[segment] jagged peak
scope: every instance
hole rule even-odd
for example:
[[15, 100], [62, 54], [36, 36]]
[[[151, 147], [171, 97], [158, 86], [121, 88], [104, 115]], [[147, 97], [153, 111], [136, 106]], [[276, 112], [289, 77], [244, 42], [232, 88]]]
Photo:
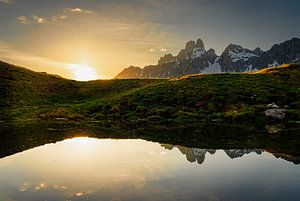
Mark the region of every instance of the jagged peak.
[[211, 50], [210, 48], [207, 52], [207, 54], [212, 55], [216, 55], [216, 54], [215, 50], [211, 48]]
[[242, 51], [245, 49], [240, 45], [235, 44], [231, 44], [229, 45], [225, 48], [224, 52], [233, 51]]
[[188, 51], [193, 49], [197, 46], [196, 45], [195, 41], [188, 41], [186, 44], [185, 50]]
[[254, 54], [259, 55], [263, 54], [263, 50], [260, 50], [262, 49], [258, 47], [254, 49], [253, 52]]
[[130, 66], [126, 68], [127, 70], [134, 69], [143, 69], [140, 67], [134, 66]]
[[169, 54], [165, 54], [162, 58], [161, 56], [158, 62], [159, 65], [166, 63], [168, 63], [174, 61], [176, 59], [171, 53], [167, 53]]
[[271, 49], [271, 50], [275, 50], [277, 48], [281, 46], [285, 46], [290, 44], [294, 46], [295, 45], [300, 46], [300, 39], [296, 37], [293, 38], [289, 40], [287, 40], [283, 42], [278, 44], [278, 43], [272, 46]]
[[205, 48], [204, 43], [202, 39], [198, 39], [196, 42], [196, 48], [204, 48], [204, 46]]

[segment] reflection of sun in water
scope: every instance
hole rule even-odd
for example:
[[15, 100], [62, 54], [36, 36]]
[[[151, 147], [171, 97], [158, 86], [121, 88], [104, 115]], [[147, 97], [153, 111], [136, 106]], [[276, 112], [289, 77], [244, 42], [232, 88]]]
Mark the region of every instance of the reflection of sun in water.
[[68, 66], [71, 70], [73, 74], [75, 80], [81, 81], [85, 81], [94, 80], [98, 79], [97, 73], [96, 73], [95, 69], [89, 66], [85, 65], [73, 64], [69, 64]]
[[73, 139], [65, 140], [75, 149], [72, 151], [79, 153], [84, 153], [93, 151], [93, 144], [95, 141], [95, 139], [86, 137], [78, 137]]

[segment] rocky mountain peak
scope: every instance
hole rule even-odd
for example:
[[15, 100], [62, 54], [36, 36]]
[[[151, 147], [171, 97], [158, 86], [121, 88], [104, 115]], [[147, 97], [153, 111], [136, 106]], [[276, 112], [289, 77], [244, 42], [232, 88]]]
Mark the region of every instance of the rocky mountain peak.
[[164, 56], [159, 59], [158, 64], [161, 65], [167, 63], [172, 62], [176, 60], [176, 56], [175, 58], [172, 54], [168, 53], [170, 54], [165, 54]]
[[224, 53], [228, 53], [227, 54], [231, 51], [236, 53], [241, 52], [243, 52], [244, 49], [241, 45], [231, 44], [225, 48]]
[[196, 43], [196, 48], [204, 48], [202, 49], [206, 48], [204, 46], [204, 41], [203, 43], [202, 39], [198, 39]]
[[188, 41], [186, 44], [185, 50], [188, 51], [189, 51], [193, 50], [196, 46], [196, 45], [195, 41]]
[[237, 72], [246, 72], [264, 68], [271, 66], [275, 66], [287, 63], [300, 63], [300, 38], [293, 38], [291, 39], [279, 44], [274, 45], [270, 50], [264, 51], [259, 48], [252, 50], [242, 47], [241, 45], [231, 44], [227, 47], [219, 57], [212, 48], [206, 51], [202, 40], [198, 39], [196, 42], [192, 40], [186, 43], [185, 48], [180, 51], [176, 57], [171, 54], [167, 54], [160, 58], [157, 65], [146, 66], [145, 68], [131, 67], [126, 69], [117, 76], [117, 78], [171, 78], [190, 74], [203, 73]]
[[187, 58], [191, 58], [192, 55], [195, 48], [196, 48], [196, 44], [195, 41], [190, 41], [186, 43], [186, 45], [185, 49]]
[[253, 53], [257, 55], [262, 55], [263, 54], [263, 50], [262, 52], [261, 48], [257, 47], [257, 48], [253, 50]]
[[208, 55], [216, 55], [216, 53], [214, 49], [209, 49], [207, 52]]
[[[198, 58], [205, 54], [206, 52], [203, 41], [200, 39], [198, 39], [197, 42], [193, 41], [190, 41], [186, 43], [185, 52], [186, 59], [193, 59]], [[182, 52], [180, 56], [183, 58], [183, 54]]]

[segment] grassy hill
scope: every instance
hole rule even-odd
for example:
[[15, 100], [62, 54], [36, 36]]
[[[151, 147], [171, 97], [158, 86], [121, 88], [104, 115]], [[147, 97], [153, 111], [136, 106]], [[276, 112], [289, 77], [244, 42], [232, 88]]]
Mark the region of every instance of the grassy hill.
[[287, 115], [284, 121], [298, 121], [300, 117], [300, 65], [290, 65], [266, 69], [253, 73], [231, 74], [194, 75], [173, 79], [135, 80], [114, 80], [79, 82], [65, 79], [58, 76], [34, 72], [23, 68], [0, 62], [0, 120], [26, 120], [30, 119], [39, 120], [49, 120], [58, 119], [84, 121], [91, 121], [108, 126], [113, 125], [123, 125], [133, 127], [181, 127], [194, 126], [204, 122], [220, 122], [244, 124], [264, 124], [267, 120], [264, 114], [268, 104], [275, 102], [279, 106], [287, 109]]

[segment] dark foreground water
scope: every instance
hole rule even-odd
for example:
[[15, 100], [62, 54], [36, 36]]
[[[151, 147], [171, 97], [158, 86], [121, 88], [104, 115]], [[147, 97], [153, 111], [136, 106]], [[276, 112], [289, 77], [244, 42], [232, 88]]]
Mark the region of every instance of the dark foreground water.
[[287, 156], [280, 158], [275, 155], [264, 150], [256, 149], [233, 149], [223, 150], [192, 148], [167, 144], [162, 144], [143, 140], [131, 139], [126, 140], [100, 139], [84, 137], [79, 137], [41, 146], [9, 156], [0, 159], [0, 201], [74, 201], [78, 200], [87, 201], [158, 201], [162, 200], [169, 201], [223, 201], [252, 201], [265, 200], [296, 201], [300, 200], [300, 171], [299, 158], [291, 158]]

